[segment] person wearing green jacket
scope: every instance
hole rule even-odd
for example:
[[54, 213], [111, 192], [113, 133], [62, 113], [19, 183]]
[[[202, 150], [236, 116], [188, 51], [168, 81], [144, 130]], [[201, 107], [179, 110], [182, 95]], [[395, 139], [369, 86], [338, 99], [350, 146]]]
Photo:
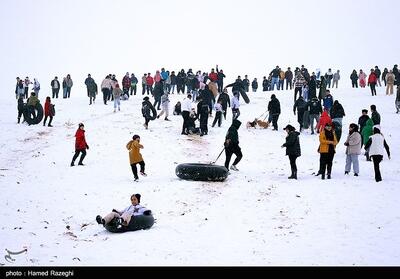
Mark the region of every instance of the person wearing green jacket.
[[[364, 127], [361, 132], [362, 136], [363, 145], [366, 145], [370, 137], [373, 133], [373, 129], [374, 123], [372, 119], [368, 119]], [[365, 153], [366, 159], [367, 161], [371, 161], [370, 157], [369, 159], [369, 153], [367, 149]]]

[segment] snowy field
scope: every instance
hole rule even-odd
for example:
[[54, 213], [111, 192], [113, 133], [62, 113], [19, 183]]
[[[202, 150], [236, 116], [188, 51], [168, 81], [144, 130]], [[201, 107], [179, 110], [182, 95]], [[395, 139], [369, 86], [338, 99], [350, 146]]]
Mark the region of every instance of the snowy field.
[[[372, 97], [368, 89], [332, 89], [331, 93], [344, 107], [347, 116], [343, 119], [343, 134], [335, 156], [331, 180], [322, 180], [312, 175], [319, 167], [318, 137], [305, 130], [300, 137], [302, 156], [297, 160], [299, 180], [289, 181], [290, 170], [289, 161], [281, 147], [287, 134], [282, 129], [289, 122], [298, 129], [297, 118], [292, 111], [293, 91], [274, 91], [283, 106], [278, 131], [246, 129], [245, 123], [265, 113], [271, 92], [249, 93], [251, 104], [242, 103], [240, 119], [243, 123], [239, 131], [240, 143], [244, 156], [238, 167], [240, 171], [234, 173], [223, 183], [190, 182], [179, 180], [174, 173], [178, 163], [208, 163], [215, 160], [222, 149], [225, 135], [231, 121], [231, 112], [221, 128], [209, 128], [209, 136], [181, 136], [182, 116], [170, 116], [171, 122], [156, 120], [149, 123], [150, 129], [145, 131], [140, 110], [142, 98], [141, 94], [121, 103], [121, 112], [113, 113], [112, 103], [104, 107], [100, 95], [95, 105], [89, 106], [85, 87], [78, 85], [72, 88], [71, 99], [55, 99], [56, 113], [52, 127], [17, 125], [17, 104], [12, 94], [1, 96], [0, 123], [2, 131], [0, 138], [0, 202], [2, 206], [0, 232], [0, 251], [19, 251], [26, 248], [27, 252], [13, 257], [15, 261], [10, 263], [0, 254], [0, 265], [13, 266], [245, 266], [344, 266], [383, 266], [400, 264], [399, 157], [399, 116], [395, 112], [394, 103], [395, 95], [386, 96], [383, 87], [378, 89], [378, 96]], [[382, 117], [382, 131], [391, 149], [392, 159], [385, 157], [381, 165], [383, 182], [377, 184], [374, 179], [373, 164], [360, 155], [360, 177], [344, 176], [345, 156], [345, 142], [348, 124], [357, 122], [363, 108], [368, 108], [374, 103]], [[129, 196], [135, 193], [142, 194], [141, 204], [153, 211], [156, 222], [150, 230], [115, 234], [109, 233], [95, 221], [96, 214], [104, 215], [114, 208], [122, 209], [130, 204]], [[135, 134], [139, 134], [144, 148], [142, 152], [148, 176], [134, 182], [125, 145]], [[69, 167], [74, 152], [75, 134], [79, 122], [84, 122], [89, 150], [83, 166]], [[50, 95], [49, 87], [42, 84], [40, 98], [42, 105], [46, 96]], [[171, 108], [183, 95], [171, 95]], [[224, 165], [224, 153], [216, 164]], [[99, 84], [101, 77], [94, 77]]]

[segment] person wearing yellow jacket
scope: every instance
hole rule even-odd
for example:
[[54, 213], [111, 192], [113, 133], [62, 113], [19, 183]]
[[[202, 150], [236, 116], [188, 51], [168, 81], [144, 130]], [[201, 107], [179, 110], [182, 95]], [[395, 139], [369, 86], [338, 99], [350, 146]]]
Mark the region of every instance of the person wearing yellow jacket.
[[140, 144], [140, 136], [138, 135], [134, 135], [132, 139], [126, 146], [129, 151], [129, 155], [130, 163], [134, 177], [134, 181], [138, 181], [139, 179], [136, 165], [139, 164], [140, 166], [140, 174], [143, 176], [148, 176], [145, 172], [145, 163], [141, 154], [139, 150], [143, 148], [143, 145]]
[[331, 124], [329, 122], [321, 132], [319, 137], [320, 145], [318, 150], [320, 154], [320, 167], [321, 177], [324, 181], [325, 177], [325, 171], [327, 171], [327, 179], [331, 179], [331, 175], [333, 160], [335, 152], [335, 148], [338, 142], [334, 131]]

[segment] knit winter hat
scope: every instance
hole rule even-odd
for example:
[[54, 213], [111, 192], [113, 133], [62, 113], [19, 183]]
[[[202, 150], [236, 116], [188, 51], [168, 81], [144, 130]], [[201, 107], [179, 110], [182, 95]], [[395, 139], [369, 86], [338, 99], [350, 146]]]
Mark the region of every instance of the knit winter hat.
[[79, 123], [79, 128], [84, 126], [84, 124], [83, 123]]
[[135, 140], [139, 138], [140, 140], [140, 136], [138, 135], [134, 135], [132, 139]]

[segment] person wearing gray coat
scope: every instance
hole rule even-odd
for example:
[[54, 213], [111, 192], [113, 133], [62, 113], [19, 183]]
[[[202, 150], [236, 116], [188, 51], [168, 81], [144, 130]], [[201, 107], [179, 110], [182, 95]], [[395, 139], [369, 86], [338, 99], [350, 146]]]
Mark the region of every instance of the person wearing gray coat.
[[346, 147], [346, 156], [345, 175], [349, 174], [351, 168], [352, 163], [353, 165], [354, 176], [358, 176], [359, 174], [359, 163], [358, 158], [361, 153], [362, 138], [360, 133], [358, 131], [358, 125], [354, 123], [352, 123], [349, 127], [349, 134], [344, 144]]

